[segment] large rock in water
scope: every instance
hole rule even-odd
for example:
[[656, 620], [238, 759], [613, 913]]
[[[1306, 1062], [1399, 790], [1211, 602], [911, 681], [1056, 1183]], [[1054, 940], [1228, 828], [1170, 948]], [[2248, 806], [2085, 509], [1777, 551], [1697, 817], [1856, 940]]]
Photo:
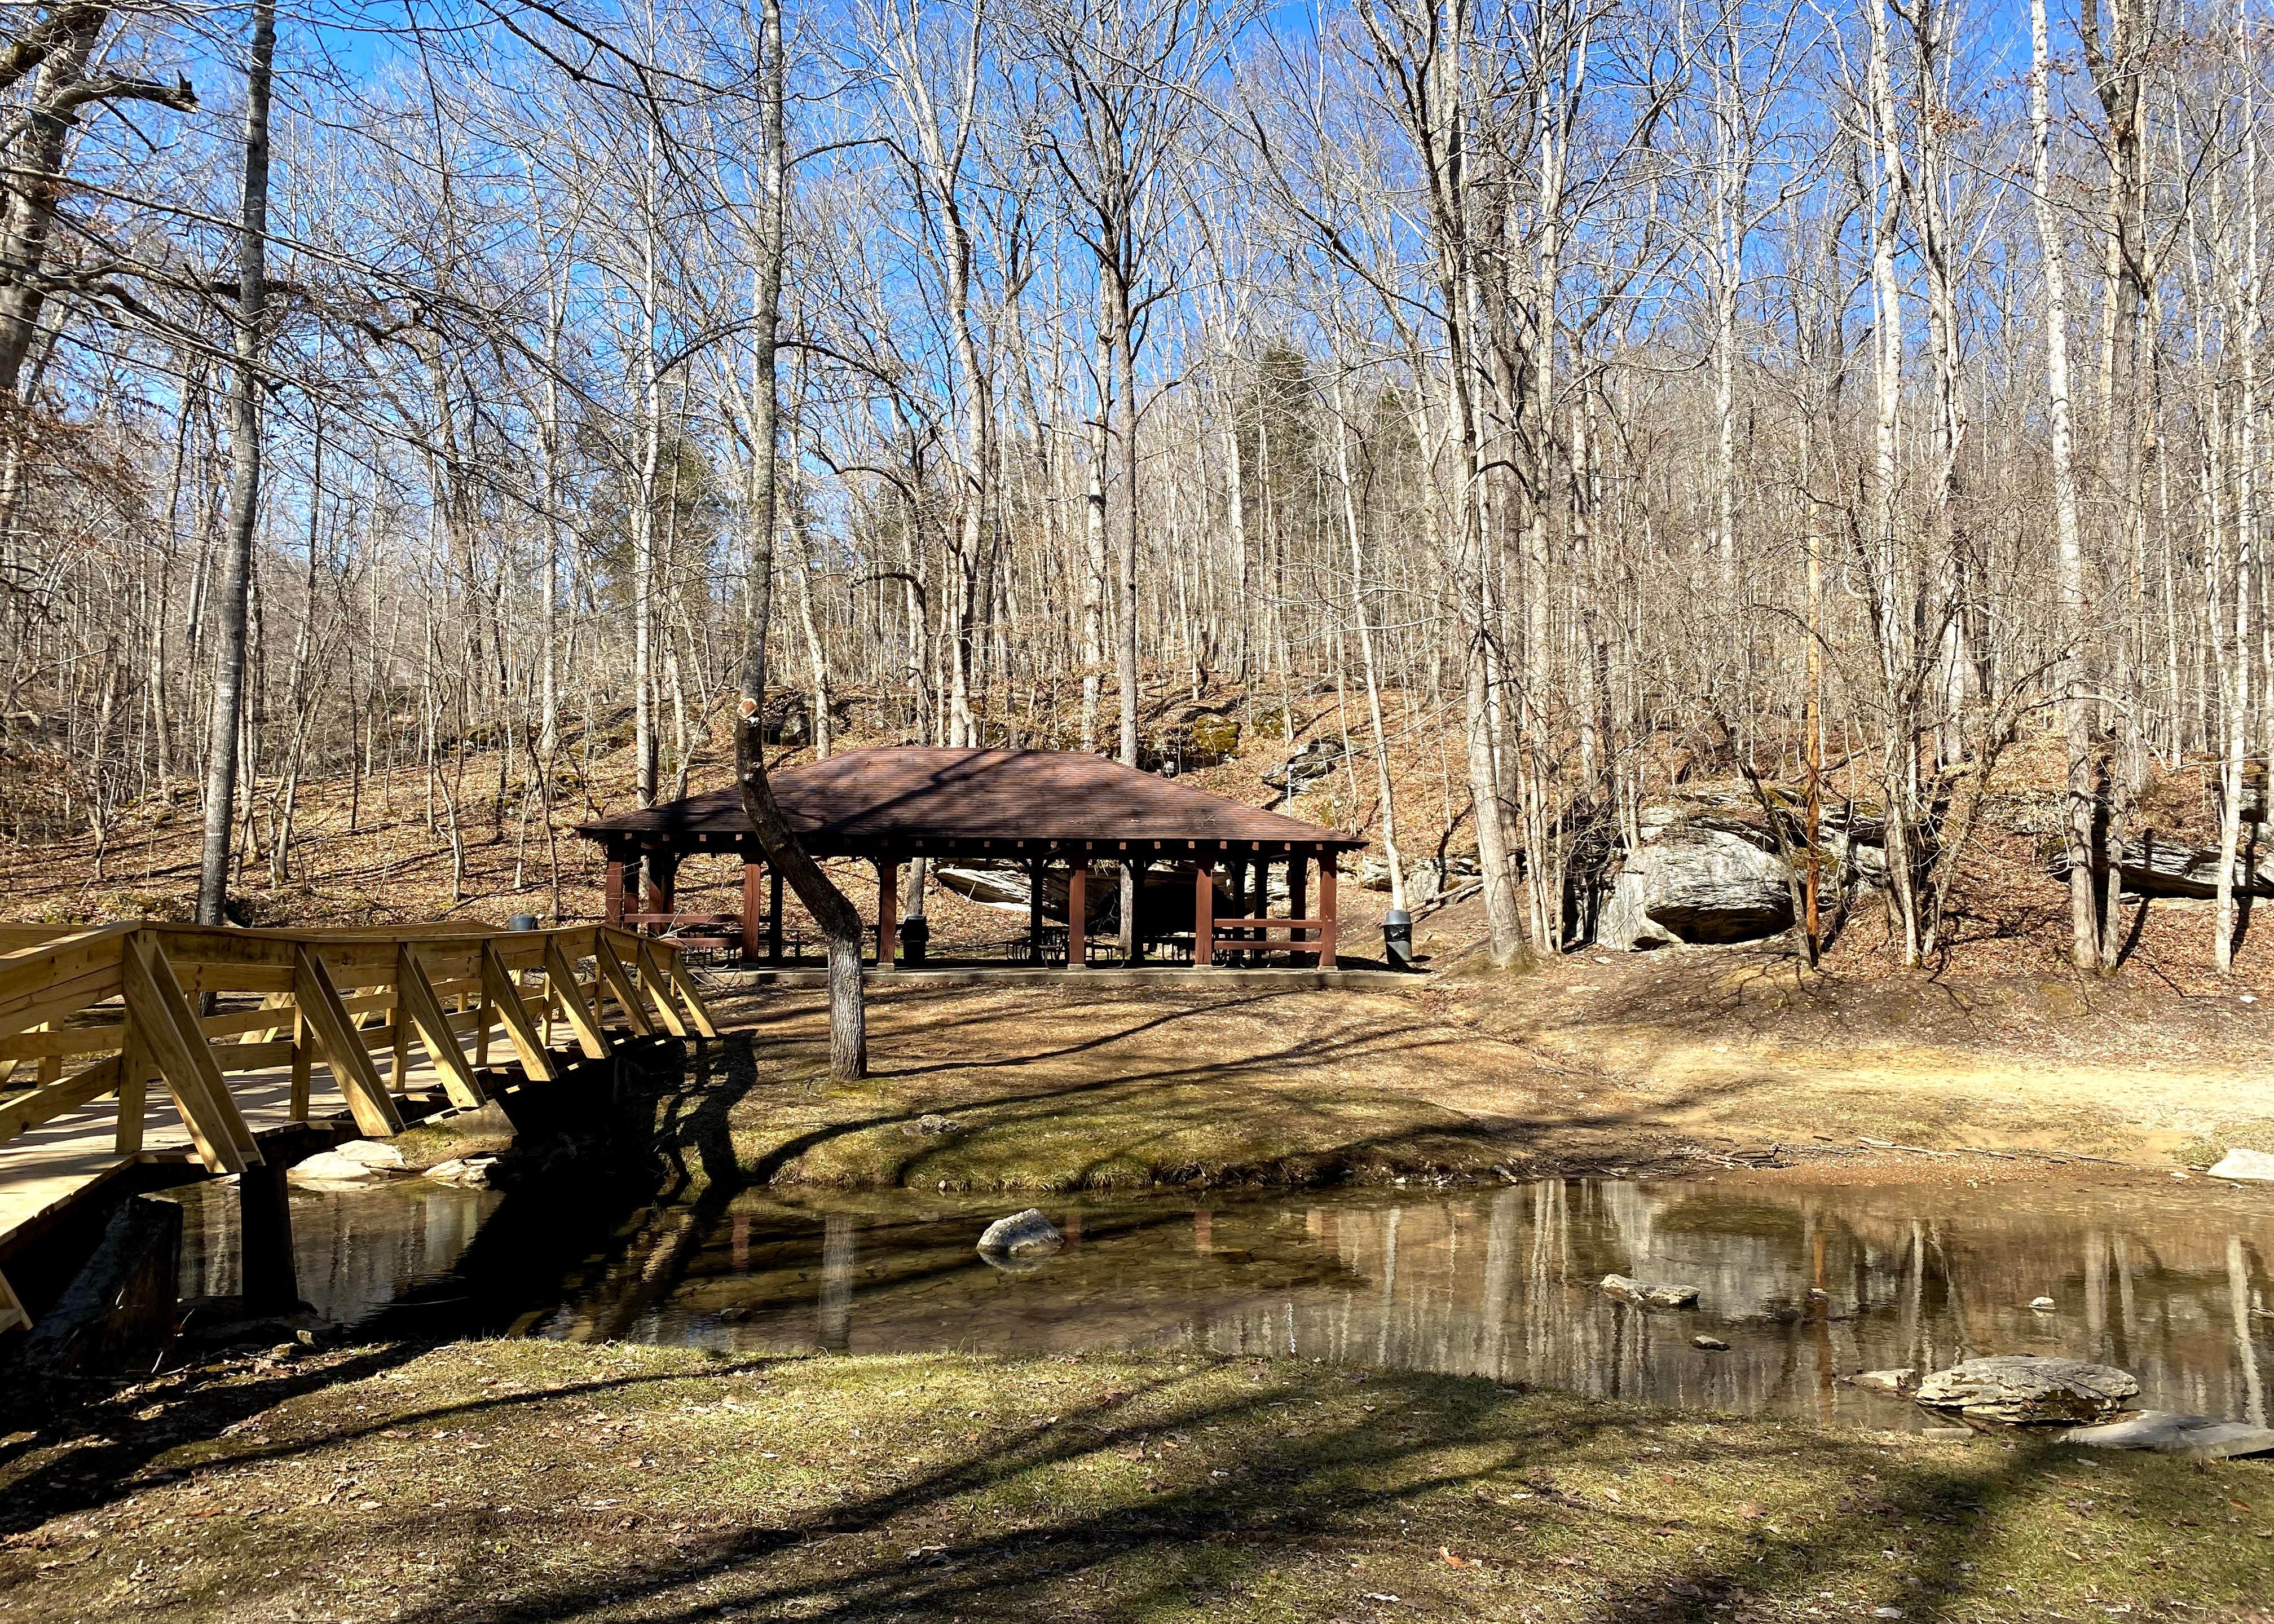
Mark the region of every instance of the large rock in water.
[[1793, 917], [1788, 873], [1770, 836], [1730, 819], [1695, 817], [1664, 824], [1626, 858], [1597, 928], [1601, 945], [1629, 950], [1680, 944], [1724, 944], [1758, 940], [1790, 929]]
[[1699, 1291], [1695, 1288], [1664, 1282], [1644, 1282], [1613, 1273], [1605, 1276], [1599, 1285], [1600, 1289], [1616, 1299], [1646, 1308], [1679, 1309], [1693, 1307], [1698, 1302]]
[[1040, 1210], [1031, 1208], [990, 1223], [976, 1244], [980, 1252], [1020, 1258], [1038, 1256], [1057, 1251], [1064, 1244], [1064, 1238]]
[[1914, 1395], [1919, 1404], [1931, 1408], [1959, 1409], [1970, 1417], [2016, 1423], [2095, 1422], [2112, 1412], [2140, 1390], [2137, 1380], [2127, 1372], [2104, 1365], [2070, 1358], [2021, 1355], [1977, 1357], [1926, 1377]]

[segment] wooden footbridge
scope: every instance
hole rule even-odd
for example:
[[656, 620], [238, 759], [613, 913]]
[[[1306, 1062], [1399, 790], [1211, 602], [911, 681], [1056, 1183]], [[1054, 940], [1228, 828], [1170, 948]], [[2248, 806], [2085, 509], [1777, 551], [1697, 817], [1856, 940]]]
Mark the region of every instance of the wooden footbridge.
[[[294, 931], [132, 923], [94, 929], [0, 926], [0, 1255], [36, 1244], [62, 1214], [125, 1169], [155, 1161], [193, 1162], [213, 1175], [264, 1168], [263, 1133], [343, 1115], [360, 1135], [388, 1137], [433, 1109], [481, 1106], [497, 1091], [553, 1081], [578, 1060], [606, 1058], [621, 1034], [717, 1035], [709, 1011], [672, 944], [604, 925], [516, 932], [483, 926]], [[29, 1320], [24, 1307], [0, 1275], [0, 1331]]]

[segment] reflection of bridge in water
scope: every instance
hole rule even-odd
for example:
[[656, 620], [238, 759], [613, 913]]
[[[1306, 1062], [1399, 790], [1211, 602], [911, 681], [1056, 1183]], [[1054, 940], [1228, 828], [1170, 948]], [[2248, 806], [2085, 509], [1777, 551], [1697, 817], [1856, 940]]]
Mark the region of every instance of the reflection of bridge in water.
[[[1003, 1274], [972, 1257], [978, 1213], [917, 1197], [849, 1197], [801, 1209], [746, 1195], [670, 1261], [675, 1281], [619, 1334], [758, 1351], [822, 1347], [857, 1353], [948, 1348], [1005, 1353], [1125, 1348], [1264, 1353], [1456, 1373], [1670, 1404], [1906, 1425], [1918, 1412], [1839, 1381], [1859, 1369], [1943, 1366], [1974, 1353], [2054, 1352], [2117, 1364], [2140, 1377], [2142, 1404], [2264, 1420], [2266, 1368], [2274, 1362], [2274, 1216], [2240, 1195], [2097, 1189], [2031, 1194], [2026, 1207], [2003, 1191], [1549, 1181], [1492, 1192], [1390, 1200], [1364, 1193], [1101, 1204], [1050, 1212], [1070, 1235], [1067, 1251], [1028, 1274]], [[1612, 1271], [1698, 1286], [1703, 1306], [1695, 1313], [1645, 1313], [1603, 1297], [1594, 1283]], [[584, 1321], [572, 1303], [552, 1323], [556, 1335]], [[1701, 1331], [1730, 1342], [1726, 1353], [1691, 1346]], [[2049, 1315], [2026, 1306], [2042, 1294], [2058, 1302]]]

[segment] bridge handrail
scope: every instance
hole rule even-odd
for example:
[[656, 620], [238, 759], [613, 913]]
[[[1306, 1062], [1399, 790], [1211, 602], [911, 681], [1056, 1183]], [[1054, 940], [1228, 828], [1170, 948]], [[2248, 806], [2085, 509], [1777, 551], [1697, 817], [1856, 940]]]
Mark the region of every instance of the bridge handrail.
[[[493, 1041], [501, 1031], [523, 1076], [535, 1082], [556, 1077], [552, 1040], [560, 1026], [589, 1058], [610, 1053], [612, 1026], [639, 1034], [717, 1035], [712, 1019], [673, 943], [599, 923], [523, 932], [472, 924], [304, 930], [202, 927], [145, 921], [99, 927], [0, 926], [0, 1145], [111, 1094], [119, 1096], [116, 1150], [124, 1157], [140, 1152], [151, 1081], [168, 1089], [201, 1162], [214, 1173], [241, 1172], [262, 1157], [227, 1082], [230, 1075], [290, 1066], [291, 1119], [307, 1120], [312, 1070], [320, 1061], [330, 1071], [362, 1133], [399, 1132], [413, 1037], [426, 1051], [453, 1105], [483, 1104]], [[260, 994], [260, 1007], [200, 1014], [203, 996]], [[373, 1052], [390, 1056], [383, 1079]], [[10, 1087], [28, 1066], [31, 1086]]]

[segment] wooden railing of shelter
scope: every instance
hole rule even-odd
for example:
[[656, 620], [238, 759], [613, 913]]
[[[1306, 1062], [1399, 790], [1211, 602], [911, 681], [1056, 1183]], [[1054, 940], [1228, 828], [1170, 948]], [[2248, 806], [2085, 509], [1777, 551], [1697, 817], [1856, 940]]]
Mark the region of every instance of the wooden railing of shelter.
[[[327, 1067], [363, 1135], [400, 1132], [415, 1039], [452, 1105], [479, 1106], [487, 1097], [482, 1075], [501, 1037], [527, 1079], [549, 1082], [559, 1075], [553, 1038], [563, 1033], [584, 1057], [606, 1057], [616, 1026], [636, 1034], [718, 1035], [710, 1013], [673, 944], [603, 925], [530, 931], [446, 926], [302, 931], [132, 923], [73, 931], [0, 926], [0, 1144], [113, 1094], [119, 1099], [114, 1148], [123, 1159], [142, 1152], [151, 1082], [166, 1089], [203, 1165], [215, 1174], [241, 1172], [263, 1158], [231, 1087], [231, 1079], [289, 1068], [290, 1120], [307, 1120], [313, 1067]], [[205, 995], [259, 995], [259, 1006], [200, 1014]], [[23, 1313], [0, 1280], [0, 1330]]]

